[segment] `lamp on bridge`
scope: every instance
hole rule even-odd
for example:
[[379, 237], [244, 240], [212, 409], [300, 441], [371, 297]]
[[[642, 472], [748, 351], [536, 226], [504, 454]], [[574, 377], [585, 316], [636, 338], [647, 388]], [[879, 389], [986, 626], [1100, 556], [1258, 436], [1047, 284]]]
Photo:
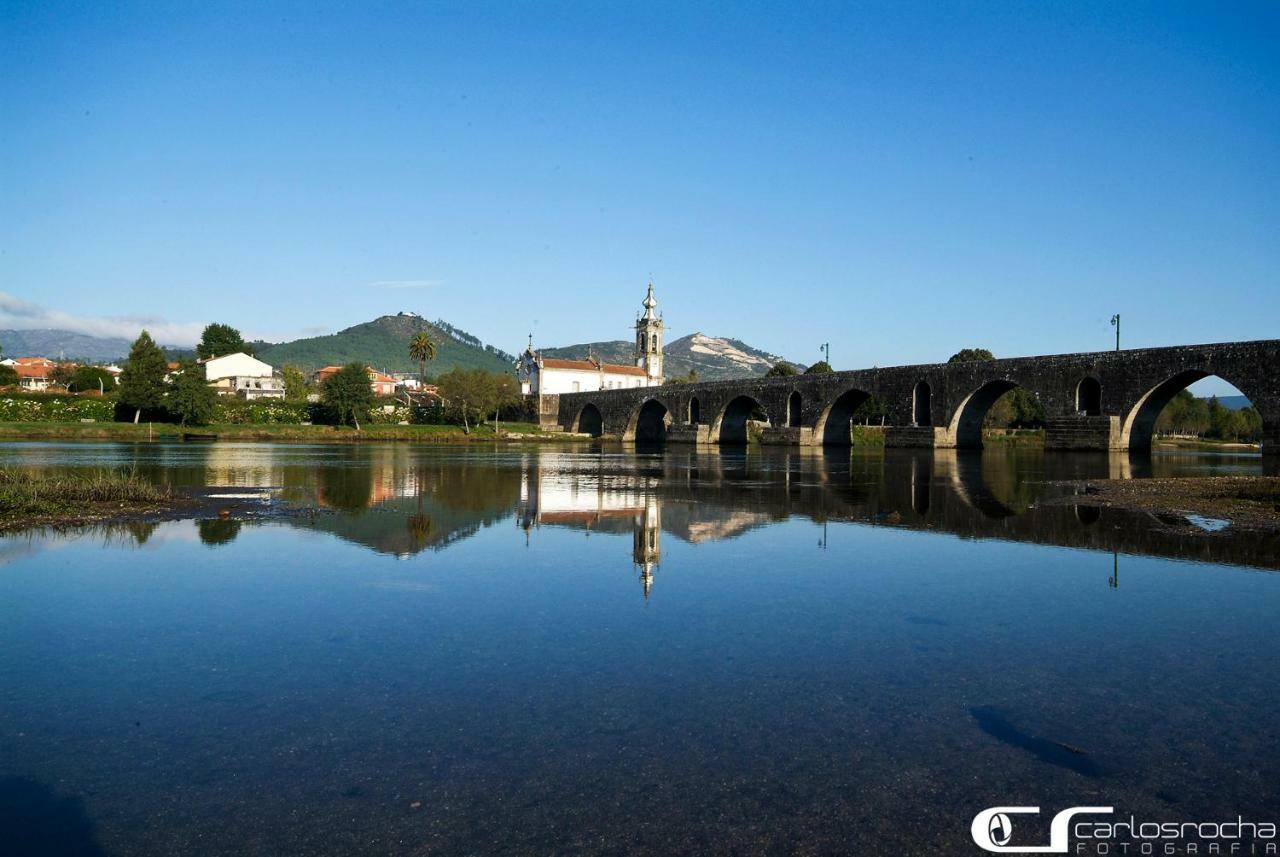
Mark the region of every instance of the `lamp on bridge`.
[[1111, 321], [1111, 325], [1115, 327], [1116, 331], [1116, 351], [1120, 351], [1120, 314], [1117, 313], [1112, 316]]

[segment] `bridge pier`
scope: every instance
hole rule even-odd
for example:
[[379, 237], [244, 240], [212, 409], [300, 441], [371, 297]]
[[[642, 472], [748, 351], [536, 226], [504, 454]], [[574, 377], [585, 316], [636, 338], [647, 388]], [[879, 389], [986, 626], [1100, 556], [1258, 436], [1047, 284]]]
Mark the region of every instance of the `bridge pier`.
[[702, 445], [712, 443], [710, 433], [711, 429], [710, 425], [696, 424], [674, 424], [667, 427], [666, 432], [666, 443]]
[[946, 427], [932, 426], [887, 426], [885, 432], [885, 448], [956, 448], [955, 439]]
[[1263, 414], [1262, 455], [1272, 462], [1280, 462], [1280, 415], [1273, 417]]
[[812, 427], [804, 426], [767, 426], [762, 429], [760, 441], [762, 445], [816, 446], [820, 444]]
[[1106, 451], [1123, 449], [1120, 416], [1087, 416], [1075, 415], [1062, 417], [1046, 417], [1044, 446], [1045, 450], [1081, 450]]

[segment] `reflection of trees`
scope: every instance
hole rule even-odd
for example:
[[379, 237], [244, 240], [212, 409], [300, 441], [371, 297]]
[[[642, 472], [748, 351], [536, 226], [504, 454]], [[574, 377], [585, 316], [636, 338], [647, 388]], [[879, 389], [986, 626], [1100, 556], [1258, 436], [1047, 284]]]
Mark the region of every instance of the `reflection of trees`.
[[322, 505], [350, 513], [361, 513], [373, 503], [375, 472], [366, 456], [361, 460], [336, 466], [322, 466], [316, 471], [318, 498]]
[[144, 545], [159, 526], [159, 522], [149, 521], [130, 521], [122, 524], [121, 528], [130, 535], [135, 543], [139, 546]]
[[322, 515], [307, 519], [290, 519], [290, 524], [322, 530], [382, 553], [411, 556], [428, 548], [438, 549], [475, 534], [479, 529], [512, 514], [520, 494], [521, 470], [505, 462], [488, 459], [416, 462], [399, 449], [392, 448], [369, 455], [366, 471], [359, 480], [341, 472], [359, 469], [353, 463], [343, 468], [328, 468], [318, 472], [319, 494], [323, 504], [342, 512], [360, 512], [373, 503], [380, 514], [350, 514]]
[[442, 505], [455, 512], [490, 516], [510, 509], [519, 495], [520, 473], [517, 469], [491, 462], [463, 463], [459, 466], [433, 468], [421, 483], [429, 487], [430, 494]]
[[199, 536], [202, 543], [211, 546], [217, 546], [229, 543], [237, 537], [243, 523], [233, 519], [206, 519], [197, 521]]
[[419, 551], [426, 547], [432, 530], [432, 523], [430, 517], [422, 514], [413, 514], [408, 517], [407, 524], [407, 529], [415, 552]]

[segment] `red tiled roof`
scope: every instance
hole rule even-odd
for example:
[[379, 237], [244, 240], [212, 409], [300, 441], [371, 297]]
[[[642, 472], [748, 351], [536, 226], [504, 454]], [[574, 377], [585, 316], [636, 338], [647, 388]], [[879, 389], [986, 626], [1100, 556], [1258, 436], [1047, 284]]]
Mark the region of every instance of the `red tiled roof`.
[[53, 368], [53, 364], [29, 363], [19, 362], [12, 367], [19, 377], [44, 379], [48, 378], [51, 373]]
[[573, 360], [558, 358], [543, 358], [542, 364], [545, 368], [584, 371], [602, 371], [608, 374], [619, 374], [646, 377], [647, 373], [643, 368], [619, 364], [600, 363], [589, 360]]

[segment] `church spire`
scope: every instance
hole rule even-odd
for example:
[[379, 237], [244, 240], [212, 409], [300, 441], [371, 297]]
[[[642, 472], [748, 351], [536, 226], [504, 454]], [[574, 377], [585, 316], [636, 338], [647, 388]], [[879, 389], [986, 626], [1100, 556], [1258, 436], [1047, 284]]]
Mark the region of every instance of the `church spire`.
[[655, 311], [657, 303], [652, 282], [650, 280], [646, 296], [643, 302], [644, 315], [636, 320], [636, 332], [635, 347], [636, 365], [644, 369], [650, 385], [660, 385], [663, 381], [663, 322]]

